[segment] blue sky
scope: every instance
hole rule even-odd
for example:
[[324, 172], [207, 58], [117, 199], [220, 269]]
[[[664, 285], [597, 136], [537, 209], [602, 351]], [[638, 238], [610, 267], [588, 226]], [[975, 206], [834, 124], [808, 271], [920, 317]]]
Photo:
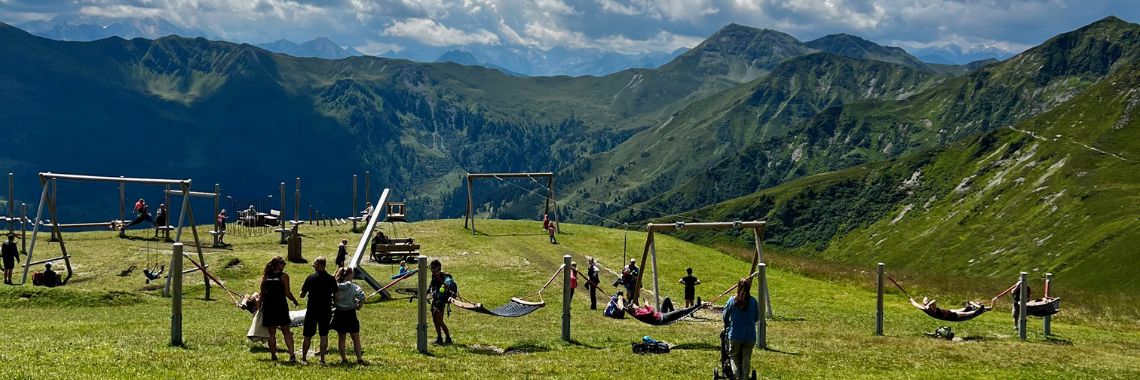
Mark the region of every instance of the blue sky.
[[268, 42], [283, 38], [302, 42], [322, 35], [372, 55], [422, 44], [436, 46], [486, 44], [515, 44], [547, 49], [557, 46], [581, 48], [590, 47], [625, 53], [641, 53], [691, 47], [728, 23], [780, 30], [806, 41], [831, 33], [850, 33], [884, 44], [915, 49], [955, 45], [966, 50], [983, 50], [1017, 53], [1054, 35], [1077, 28], [1112, 14], [1131, 22], [1140, 21], [1140, 1], [1080, 0], [737, 0], [278, 0], [0, 0], [0, 20], [14, 24], [51, 18], [58, 15], [88, 17], [160, 17], [184, 27], [199, 29], [214, 37], [241, 42]]

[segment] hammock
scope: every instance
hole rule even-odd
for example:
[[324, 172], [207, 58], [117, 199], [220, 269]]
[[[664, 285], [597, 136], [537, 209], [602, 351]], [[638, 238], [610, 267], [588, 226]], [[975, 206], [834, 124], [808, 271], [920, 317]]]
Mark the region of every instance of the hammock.
[[654, 310], [651, 306], [637, 307], [627, 307], [626, 313], [636, 319], [644, 323], [655, 326], [662, 326], [671, 324], [694, 313], [698, 310], [705, 306], [698, 297], [696, 304], [690, 308], [680, 309], [666, 313], [661, 313]]
[[531, 313], [545, 306], [545, 302], [541, 299], [542, 293], [554, 280], [557, 275], [562, 271], [564, 266], [560, 266], [541, 289], [535, 295], [539, 296], [540, 301], [536, 302], [527, 301], [516, 297], [511, 298], [509, 302], [494, 309], [488, 309], [481, 304], [467, 301], [457, 296], [449, 299], [448, 302], [458, 308], [483, 314], [501, 317], [520, 317]]
[[494, 309], [488, 309], [480, 303], [472, 303], [456, 298], [452, 298], [448, 301], [453, 305], [459, 308], [483, 314], [501, 317], [520, 317], [531, 313], [545, 306], [544, 301], [534, 302], [525, 301], [518, 298], [512, 298], [509, 302]]
[[[262, 325], [262, 314], [260, 310], [257, 310], [253, 316], [251, 325], [247, 333], [247, 338], [251, 341], [268, 341], [269, 337], [268, 329]], [[289, 312], [291, 320], [290, 323], [290, 327], [301, 327], [304, 323], [306, 314], [306, 310], [294, 310]]]
[[911, 299], [911, 304], [933, 318], [949, 322], [960, 322], [972, 319], [992, 309], [980, 304], [969, 302], [965, 307], [958, 309], [942, 309], [932, 304], [923, 305]]

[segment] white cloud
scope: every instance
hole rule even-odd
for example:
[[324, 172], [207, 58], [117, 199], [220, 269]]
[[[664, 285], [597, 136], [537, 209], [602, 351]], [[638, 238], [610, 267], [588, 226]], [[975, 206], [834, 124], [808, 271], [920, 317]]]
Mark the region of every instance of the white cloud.
[[389, 51], [399, 52], [405, 49], [405, 47], [397, 44], [393, 44], [373, 41], [368, 39], [364, 45], [356, 46], [352, 47], [357, 50], [368, 55], [379, 56]]
[[560, 0], [534, 0], [534, 3], [538, 10], [548, 14], [556, 14], [569, 15], [576, 14], [575, 10]]
[[597, 2], [603, 11], [618, 14], [630, 16], [637, 15], [645, 10], [637, 8], [633, 6], [621, 3], [615, 0], [598, 0]]
[[541, 23], [537, 21], [533, 21], [525, 25], [524, 32], [530, 41], [534, 41], [535, 45], [543, 49], [548, 49], [558, 46], [562, 46], [570, 48], [589, 48], [594, 46], [582, 32], [575, 31], [571, 31], [550, 23]]
[[937, 39], [928, 41], [893, 40], [887, 42], [889, 45], [901, 47], [905, 49], [957, 49], [965, 53], [994, 52], [1001, 52], [1011, 54], [1017, 54], [1031, 47], [1027, 44], [983, 38], [973, 37], [968, 37], [956, 34], [948, 34]]
[[473, 32], [468, 32], [446, 26], [430, 19], [420, 18], [410, 18], [404, 21], [396, 21], [381, 33], [387, 36], [403, 37], [419, 41], [426, 44], [434, 46], [481, 44], [495, 45], [500, 43], [499, 37], [495, 34], [484, 29], [479, 29]]
[[695, 46], [701, 42], [704, 38], [673, 34], [665, 31], [661, 31], [649, 39], [641, 40], [636, 40], [620, 35], [607, 36], [599, 39], [596, 42], [597, 47], [605, 50], [618, 52], [628, 54], [637, 54], [666, 51], [673, 51], [679, 48], [690, 48]]

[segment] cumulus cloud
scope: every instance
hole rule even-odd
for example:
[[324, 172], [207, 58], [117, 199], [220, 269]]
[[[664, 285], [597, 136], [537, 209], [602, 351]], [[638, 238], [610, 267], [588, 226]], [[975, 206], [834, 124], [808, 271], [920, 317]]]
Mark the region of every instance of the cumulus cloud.
[[484, 29], [478, 29], [472, 32], [468, 32], [443, 25], [431, 19], [421, 18], [410, 18], [402, 21], [396, 21], [382, 32], [383, 35], [409, 38], [433, 46], [463, 45], [478, 44], [495, 45], [501, 42], [497, 35]]
[[666, 51], [672, 51], [682, 48], [688, 48], [698, 45], [703, 39], [703, 37], [684, 36], [670, 33], [665, 31], [661, 31], [649, 39], [640, 40], [632, 39], [622, 35], [615, 35], [603, 37], [597, 40], [596, 47], [606, 50], [629, 54], [635, 54]]

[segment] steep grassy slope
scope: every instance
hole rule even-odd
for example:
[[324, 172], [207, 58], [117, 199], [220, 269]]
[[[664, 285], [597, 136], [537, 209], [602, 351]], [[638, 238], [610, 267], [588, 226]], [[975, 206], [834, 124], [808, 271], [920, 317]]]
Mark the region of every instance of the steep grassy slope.
[[[127, 264], [143, 265], [165, 257], [168, 246], [155, 244], [149, 254], [143, 241], [118, 239], [109, 231], [69, 234], [80, 274], [71, 285], [59, 288], [0, 287], [0, 315], [8, 328], [0, 329], [6, 363], [20, 363], [0, 367], [1, 377], [58, 376], [218, 378], [282, 377], [287, 378], [320, 377], [415, 378], [433, 376], [484, 378], [695, 378], [709, 375], [719, 358], [717, 336], [723, 323], [711, 311], [666, 327], [651, 327], [630, 319], [612, 321], [589, 309], [581, 289], [576, 293], [571, 313], [573, 343], [560, 341], [561, 289], [557, 282], [545, 291], [546, 308], [518, 319], [495, 318], [453, 309], [448, 319], [455, 345], [429, 347], [430, 356], [415, 352], [415, 304], [402, 300], [369, 303], [359, 312], [367, 366], [341, 365], [335, 350], [330, 365], [287, 365], [270, 362], [264, 345], [247, 342], [244, 335], [250, 324], [249, 314], [234, 307], [226, 296], [215, 292], [216, 301], [201, 301], [200, 275], [185, 277], [189, 293], [184, 301], [185, 347], [168, 347], [170, 304], [153, 290], [145, 290], [141, 274], [116, 276]], [[769, 274], [776, 317], [769, 322], [770, 351], [754, 351], [753, 364], [764, 378], [910, 378], [914, 377], [1085, 378], [1135, 378], [1140, 364], [1133, 352], [1140, 346], [1136, 326], [1090, 327], [1061, 313], [1054, 321], [1054, 337], [1041, 336], [1039, 321], [1033, 320], [1029, 342], [1021, 342], [1012, 336], [1007, 314], [994, 312], [954, 327], [963, 341], [942, 341], [922, 336], [939, 325], [908, 305], [900, 294], [887, 294], [886, 337], [872, 337], [875, 296], [866, 286], [840, 285], [789, 274], [773, 261]], [[561, 263], [562, 254], [572, 254], [581, 266], [585, 255], [595, 255], [611, 270], [622, 262], [622, 230], [564, 224], [559, 246], [548, 244], [535, 221], [480, 220], [480, 236], [471, 236], [458, 219], [412, 223], [402, 230], [423, 244], [423, 253], [442, 261], [445, 269], [456, 276], [463, 297], [496, 305], [511, 297], [532, 295]], [[709, 299], [741, 275], [748, 263], [716, 251], [658, 235], [658, 254], [665, 295], [678, 295], [682, 287], [674, 282], [689, 265], [703, 281], [697, 293]], [[253, 291], [260, 268], [271, 255], [285, 253], [273, 235], [233, 239], [234, 248], [207, 253], [213, 271], [237, 292]], [[303, 226], [305, 256], [332, 255], [340, 238], [357, 239], [344, 228]], [[634, 355], [628, 345], [646, 335], [677, 345], [669, 355]], [[306, 265], [288, 264], [294, 293], [310, 270]], [[366, 263], [365, 268], [378, 277], [394, 272], [395, 267]], [[631, 242], [644, 241], [645, 234], [629, 233]], [[607, 282], [615, 278], [607, 271], [602, 276]]]
[[1134, 292], [1140, 289], [1135, 251], [1140, 244], [1140, 222], [1136, 217], [1140, 205], [1140, 144], [1140, 126], [1134, 114], [1140, 99], [1140, 66], [1132, 62], [1055, 109], [1015, 125], [980, 134], [948, 147], [887, 162], [804, 178], [698, 212], [699, 217], [717, 219], [763, 215], [772, 222], [770, 242], [786, 249], [866, 265], [879, 259], [904, 268], [931, 268], [944, 273], [992, 277], [1022, 270], [1057, 273], [1067, 286], [1107, 292]]
[[951, 79], [901, 100], [884, 99], [851, 103], [821, 111], [783, 136], [753, 143], [707, 170], [708, 175], [691, 178], [688, 183], [668, 191], [641, 206], [652, 209], [675, 211], [697, 208], [710, 202], [739, 196], [802, 176], [836, 170], [942, 145], [981, 131], [993, 130], [1043, 112], [1075, 96], [1123, 66], [1130, 66], [1140, 54], [1140, 26], [1109, 17], [1078, 30], [1060, 35], [1007, 61], [983, 67], [973, 73]]

